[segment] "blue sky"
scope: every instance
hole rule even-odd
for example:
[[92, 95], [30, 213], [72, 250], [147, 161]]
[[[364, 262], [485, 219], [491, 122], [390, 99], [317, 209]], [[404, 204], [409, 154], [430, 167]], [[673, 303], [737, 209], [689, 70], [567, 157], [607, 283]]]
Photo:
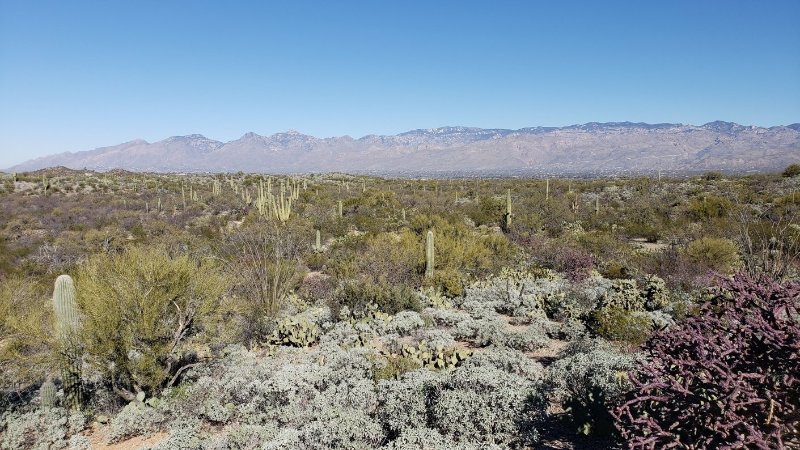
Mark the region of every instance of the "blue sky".
[[199, 133], [222, 141], [235, 139], [249, 131], [266, 134], [293, 129], [317, 136], [392, 134], [412, 129], [454, 125], [509, 128], [566, 125], [591, 121], [625, 121], [703, 123], [717, 119], [764, 126], [800, 122], [800, 1], [558, 1], [403, 1], [237, 2], [199, 1], [0, 1], [0, 168], [50, 153], [84, 150], [139, 138], [154, 141], [173, 135]]

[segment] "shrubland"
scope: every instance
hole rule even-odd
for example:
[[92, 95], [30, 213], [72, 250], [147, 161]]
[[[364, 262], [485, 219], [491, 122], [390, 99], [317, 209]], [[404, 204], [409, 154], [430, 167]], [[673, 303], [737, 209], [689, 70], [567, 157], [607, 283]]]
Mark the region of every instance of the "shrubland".
[[737, 177], [716, 173], [680, 178], [412, 180], [330, 174], [281, 177], [247, 174], [196, 174], [174, 175], [80, 172], [58, 169], [5, 177], [0, 194], [0, 448], [85, 448], [153, 435], [156, 448], [364, 448], [408, 449], [425, 448], [791, 448], [798, 445], [798, 319], [800, 255], [800, 180], [791, 166], [782, 174]]

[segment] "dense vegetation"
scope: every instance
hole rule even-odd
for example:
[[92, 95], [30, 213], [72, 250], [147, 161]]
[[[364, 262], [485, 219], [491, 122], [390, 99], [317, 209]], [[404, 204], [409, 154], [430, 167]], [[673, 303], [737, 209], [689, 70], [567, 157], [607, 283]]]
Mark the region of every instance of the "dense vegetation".
[[4, 176], [0, 182], [0, 448], [81, 448], [129, 440], [155, 448], [376, 448], [399, 449], [432, 448], [787, 448], [800, 444], [800, 220], [800, 177], [794, 165], [781, 174], [735, 177], [714, 173], [692, 178], [410, 180], [352, 176], [170, 175], [78, 172], [61, 169]]

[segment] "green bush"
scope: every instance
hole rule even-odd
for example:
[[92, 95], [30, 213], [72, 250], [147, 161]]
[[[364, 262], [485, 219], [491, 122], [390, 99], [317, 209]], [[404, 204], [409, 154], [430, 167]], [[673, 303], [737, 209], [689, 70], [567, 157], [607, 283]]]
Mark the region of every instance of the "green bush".
[[597, 310], [592, 313], [590, 324], [590, 328], [598, 335], [609, 340], [627, 343], [633, 345], [639, 345], [645, 341], [652, 330], [652, 321], [646, 313], [627, 310], [620, 307], [606, 307]]
[[800, 164], [791, 164], [783, 171], [782, 176], [785, 177], [794, 177], [800, 175]]
[[729, 274], [741, 265], [737, 244], [728, 239], [722, 238], [703, 237], [690, 243], [685, 250], [686, 253], [692, 261], [714, 271]]
[[346, 307], [355, 318], [364, 318], [370, 310], [371, 305], [376, 306], [380, 311], [390, 314], [395, 314], [404, 310], [421, 311], [421, 307], [417, 293], [412, 289], [404, 285], [395, 285], [384, 282], [374, 283], [370, 281], [364, 282], [346, 281], [338, 288], [330, 302], [331, 311], [334, 317], [338, 317], [342, 308]]
[[45, 293], [29, 281], [19, 278], [0, 280], [0, 390], [25, 387], [42, 379], [54, 365], [53, 352], [56, 344], [53, 340], [52, 309], [46, 300]]
[[226, 289], [227, 280], [218, 272], [212, 260], [201, 260], [185, 255], [170, 255], [163, 247], [135, 247], [122, 254], [94, 256], [80, 267], [76, 280], [79, 307], [84, 317], [83, 334], [85, 352], [93, 366], [114, 385], [115, 392], [127, 400], [134, 400], [139, 392], [152, 395], [173, 382], [182, 369], [194, 359], [192, 341], [201, 340], [203, 331], [214, 335], [213, 323], [222, 295]]
[[695, 220], [703, 221], [718, 218], [722, 218], [727, 217], [731, 210], [731, 203], [727, 199], [711, 195], [693, 200], [689, 205], [689, 215]]

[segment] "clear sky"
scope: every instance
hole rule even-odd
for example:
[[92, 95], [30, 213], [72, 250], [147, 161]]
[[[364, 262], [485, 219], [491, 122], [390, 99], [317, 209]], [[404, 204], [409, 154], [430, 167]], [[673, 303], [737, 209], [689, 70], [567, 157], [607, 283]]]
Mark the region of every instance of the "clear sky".
[[85, 150], [140, 138], [153, 142], [169, 136], [197, 133], [227, 142], [249, 131], [266, 134], [293, 129], [320, 137], [345, 135], [392, 134], [412, 129], [454, 125], [507, 128], [566, 125], [595, 121], [675, 122], [697, 124], [718, 120], [765, 126], [800, 122], [800, 1], [479, 1], [251, 1], [0, 1], [0, 168], [49, 153]]

